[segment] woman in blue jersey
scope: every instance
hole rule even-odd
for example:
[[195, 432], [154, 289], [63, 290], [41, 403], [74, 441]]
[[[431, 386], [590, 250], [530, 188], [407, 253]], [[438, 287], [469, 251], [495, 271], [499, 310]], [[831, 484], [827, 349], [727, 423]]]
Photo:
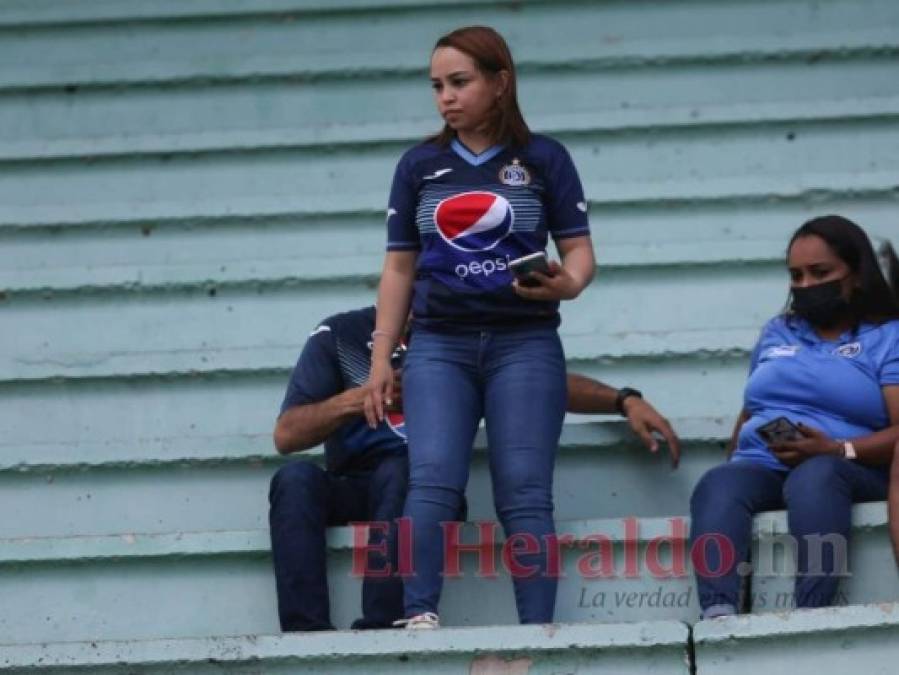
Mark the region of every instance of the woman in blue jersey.
[[[832, 605], [845, 561], [839, 559], [845, 548], [833, 543], [849, 541], [851, 503], [884, 499], [887, 495], [889, 462], [899, 434], [899, 304], [879, 269], [870, 241], [860, 227], [840, 216], [825, 216], [808, 221], [793, 234], [787, 252], [791, 298], [789, 310], [767, 322], [753, 351], [742, 411], [733, 432], [730, 461], [707, 472], [695, 488], [691, 502], [691, 536], [699, 597], [704, 619], [736, 613], [739, 607], [740, 563], [748, 559], [752, 516], [759, 511], [786, 508], [790, 532], [798, 547], [795, 605], [800, 608]], [[796, 440], [783, 440], [766, 432], [780, 417], [782, 431]]]
[[[405, 579], [405, 608], [409, 628], [436, 628], [444, 560], [443, 521], [453, 521], [468, 479], [472, 443], [481, 418], [486, 422], [495, 506], [507, 536], [516, 538], [518, 571], [513, 583], [520, 622], [532, 623], [552, 621], [557, 581], [547, 574], [547, 547], [554, 537], [552, 490], [553, 467], [566, 404], [565, 360], [557, 332], [559, 300], [575, 299], [591, 280], [595, 266], [582, 186], [567, 151], [553, 139], [530, 133], [518, 107], [514, 66], [506, 42], [491, 28], [467, 26], [439, 39], [431, 56], [430, 75], [437, 108], [445, 123], [441, 133], [404, 153], [396, 169], [388, 204], [388, 245], [379, 289], [367, 415], [372, 424], [382, 417], [391, 395], [392, 378], [389, 357], [412, 307], [413, 334], [402, 376], [410, 460], [410, 485], [404, 514], [412, 520], [414, 575]], [[536, 274], [534, 288], [515, 283], [508, 261], [545, 249], [551, 234], [562, 261], [551, 263], [549, 274]]]

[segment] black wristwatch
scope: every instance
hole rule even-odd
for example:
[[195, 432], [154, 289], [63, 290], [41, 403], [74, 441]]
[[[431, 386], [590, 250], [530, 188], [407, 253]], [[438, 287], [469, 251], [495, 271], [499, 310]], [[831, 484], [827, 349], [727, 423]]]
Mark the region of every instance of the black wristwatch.
[[615, 402], [615, 408], [622, 416], [626, 416], [623, 404], [628, 397], [635, 396], [642, 399], [642, 393], [638, 390], [628, 387], [619, 388]]

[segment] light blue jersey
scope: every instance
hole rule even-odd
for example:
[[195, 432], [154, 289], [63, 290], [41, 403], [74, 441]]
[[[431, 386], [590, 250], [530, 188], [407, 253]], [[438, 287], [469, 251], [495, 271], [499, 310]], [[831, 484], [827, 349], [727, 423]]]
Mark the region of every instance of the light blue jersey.
[[856, 331], [849, 331], [832, 341], [821, 339], [807, 321], [793, 316], [777, 316], [766, 324], [752, 353], [750, 372], [744, 394], [744, 407], [751, 416], [742, 426], [732, 461], [752, 461], [777, 470], [789, 470], [770, 451], [755, 429], [780, 416], [822, 431], [832, 438], [851, 439], [868, 435], [890, 425], [881, 387], [899, 384], [899, 319], [879, 325], [862, 323]]

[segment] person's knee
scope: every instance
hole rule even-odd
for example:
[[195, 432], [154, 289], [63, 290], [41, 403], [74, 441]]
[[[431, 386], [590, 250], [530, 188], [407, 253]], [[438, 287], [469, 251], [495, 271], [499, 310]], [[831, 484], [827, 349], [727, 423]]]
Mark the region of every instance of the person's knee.
[[527, 467], [521, 466], [516, 470], [506, 473], [494, 481], [494, 504], [497, 514], [503, 519], [520, 515], [535, 514], [543, 512], [549, 512], [553, 511], [552, 491], [551, 486], [545, 478], [536, 474]]
[[317, 498], [323, 496], [326, 485], [326, 475], [324, 470], [317, 465], [306, 461], [292, 461], [281, 467], [272, 478], [270, 489], [270, 501], [273, 505], [284, 497], [304, 499], [310, 497]]
[[827, 499], [828, 495], [835, 494], [840, 487], [844, 480], [845, 459], [832, 455], [817, 455], [804, 461], [792, 470], [785, 481], [783, 491], [784, 499], [789, 506], [808, 503], [816, 507], [820, 504], [822, 499]]
[[369, 500], [370, 516], [392, 521], [402, 515], [404, 505], [408, 489], [408, 462], [405, 456], [384, 458], [373, 471], [369, 485]]
[[405, 456], [391, 456], [382, 460], [372, 473], [371, 482], [371, 489], [379, 494], [385, 494], [405, 496], [408, 486], [409, 478], [408, 461]]
[[691, 513], [694, 515], [720, 512], [733, 502], [733, 490], [729, 489], [729, 465], [725, 464], [708, 470], [697, 483], [693, 490], [690, 500]]
[[467, 476], [467, 472], [460, 472], [457, 467], [440, 462], [418, 462], [414, 466], [410, 466], [407, 490], [407, 501], [438, 504], [455, 512], [458, 508], [464, 493]]

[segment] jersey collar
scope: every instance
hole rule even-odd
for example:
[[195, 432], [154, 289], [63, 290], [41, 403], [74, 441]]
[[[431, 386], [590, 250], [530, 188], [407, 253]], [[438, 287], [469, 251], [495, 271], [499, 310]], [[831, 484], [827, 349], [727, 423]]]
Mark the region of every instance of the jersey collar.
[[455, 137], [451, 142], [450, 146], [454, 152], [468, 163], [474, 166], [479, 166], [489, 161], [498, 155], [504, 149], [504, 145], [498, 144], [490, 147], [477, 155], [470, 150], [460, 141]]
[[788, 320], [792, 325], [794, 332], [807, 343], [823, 343], [825, 342], [844, 343], [857, 338], [862, 332], [863, 334], [875, 326], [865, 322], [860, 323], [857, 328], [847, 330], [834, 340], [825, 340], [820, 337], [809, 322], [795, 315], [787, 314]]

